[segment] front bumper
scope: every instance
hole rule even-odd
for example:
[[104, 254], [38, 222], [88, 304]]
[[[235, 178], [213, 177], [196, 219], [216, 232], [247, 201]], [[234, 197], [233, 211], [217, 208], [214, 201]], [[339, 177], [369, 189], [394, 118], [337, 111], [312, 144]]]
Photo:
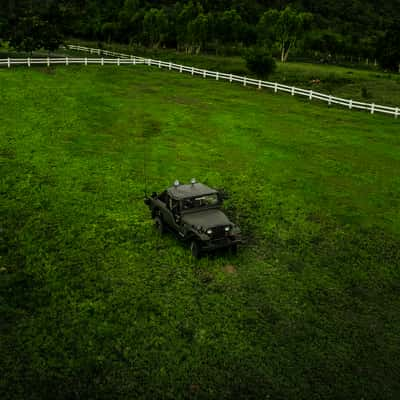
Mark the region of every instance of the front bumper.
[[228, 248], [230, 247], [242, 243], [241, 238], [237, 237], [225, 237], [217, 239], [212, 239], [208, 241], [202, 243], [202, 250], [205, 251], [210, 251], [223, 248]]

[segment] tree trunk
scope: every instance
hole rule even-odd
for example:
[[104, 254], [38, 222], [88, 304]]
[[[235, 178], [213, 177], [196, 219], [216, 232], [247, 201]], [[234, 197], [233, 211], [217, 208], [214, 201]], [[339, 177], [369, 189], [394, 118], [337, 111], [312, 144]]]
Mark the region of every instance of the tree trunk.
[[285, 53], [284, 55], [284, 59], [283, 62], [286, 62], [288, 58], [289, 50], [289, 48], [288, 48]]

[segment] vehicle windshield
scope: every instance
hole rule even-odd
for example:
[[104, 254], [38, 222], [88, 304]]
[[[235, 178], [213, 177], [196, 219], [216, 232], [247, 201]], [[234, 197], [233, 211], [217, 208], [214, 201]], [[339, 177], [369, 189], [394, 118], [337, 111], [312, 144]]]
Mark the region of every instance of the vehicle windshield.
[[183, 209], [199, 208], [208, 206], [217, 205], [219, 201], [217, 194], [209, 194], [211, 195], [207, 195], [199, 197], [186, 199], [183, 202]]

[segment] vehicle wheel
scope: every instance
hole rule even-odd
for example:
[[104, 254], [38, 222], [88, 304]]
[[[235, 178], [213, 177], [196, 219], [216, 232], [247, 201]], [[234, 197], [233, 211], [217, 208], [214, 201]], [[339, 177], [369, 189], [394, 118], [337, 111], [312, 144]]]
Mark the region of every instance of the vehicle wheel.
[[199, 243], [196, 241], [192, 241], [190, 245], [190, 247], [191, 253], [193, 257], [198, 259], [201, 258], [201, 249]]
[[154, 219], [155, 226], [157, 230], [160, 235], [164, 233], [165, 231], [164, 223], [163, 223], [162, 219], [158, 216], [157, 215]]
[[231, 253], [232, 255], [236, 255], [237, 254], [237, 250], [238, 248], [237, 244], [233, 244], [230, 248]]

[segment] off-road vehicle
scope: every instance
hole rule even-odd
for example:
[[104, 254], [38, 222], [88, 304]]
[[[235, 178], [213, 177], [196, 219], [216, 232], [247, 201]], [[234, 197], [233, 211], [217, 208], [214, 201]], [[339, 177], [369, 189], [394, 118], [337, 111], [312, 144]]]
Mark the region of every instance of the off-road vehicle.
[[177, 234], [179, 239], [190, 243], [190, 248], [193, 256], [199, 258], [203, 252], [207, 252], [220, 248], [230, 248], [234, 254], [237, 250], [237, 246], [241, 241], [240, 229], [235, 224], [231, 222], [221, 209], [226, 193], [209, 187], [192, 179], [191, 184], [180, 184], [177, 180], [172, 187], [159, 194], [154, 192], [150, 197], [145, 197], [145, 204], [149, 206], [156, 227], [160, 233], [169, 230]]

